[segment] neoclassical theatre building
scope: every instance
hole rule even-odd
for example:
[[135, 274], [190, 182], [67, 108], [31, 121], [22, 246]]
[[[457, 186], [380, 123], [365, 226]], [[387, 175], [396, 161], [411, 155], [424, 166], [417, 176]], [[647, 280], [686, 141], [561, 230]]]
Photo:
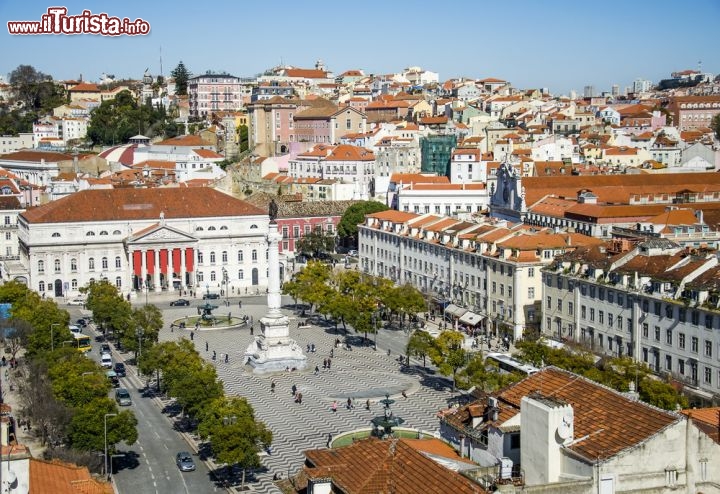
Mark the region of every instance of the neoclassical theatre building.
[[79, 293], [79, 289], [92, 280], [106, 279], [115, 285], [121, 293], [131, 296], [144, 290], [157, 291], [189, 288], [220, 293], [223, 289], [235, 292], [264, 291], [267, 284], [267, 235], [269, 219], [266, 211], [210, 188], [126, 188], [82, 191], [44, 205], [29, 209], [18, 216], [18, 232], [20, 260], [26, 272], [15, 276], [40, 293], [53, 297], [71, 297]]

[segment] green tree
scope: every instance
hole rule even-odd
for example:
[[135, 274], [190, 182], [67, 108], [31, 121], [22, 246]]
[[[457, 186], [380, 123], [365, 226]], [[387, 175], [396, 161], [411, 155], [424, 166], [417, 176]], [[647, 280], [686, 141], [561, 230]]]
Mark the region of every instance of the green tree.
[[505, 373], [501, 372], [495, 367], [487, 363], [479, 351], [470, 360], [457, 374], [458, 386], [462, 389], [468, 389], [474, 386], [488, 393], [495, 391], [520, 380], [525, 376], [519, 373]]
[[272, 432], [266, 427], [264, 423], [255, 419], [254, 410], [244, 397], [218, 397], [210, 402], [198, 415], [198, 434], [205, 439], [209, 437], [214, 455], [219, 462], [231, 465], [239, 465], [243, 470], [241, 490], [244, 490], [245, 472], [248, 468], [256, 468], [260, 466], [259, 452], [272, 444]]
[[163, 342], [152, 346], [139, 357], [139, 369], [142, 374], [148, 375], [154, 373], [156, 374], [157, 384], [158, 390], [165, 390], [166, 386], [161, 386], [161, 371], [169, 366], [176, 353], [191, 353], [194, 349], [193, 344], [185, 339], [183, 339], [178, 342], [172, 341]]
[[17, 99], [22, 102], [25, 111], [39, 111], [45, 113], [66, 102], [65, 96], [61, 87], [55, 85], [51, 76], [43, 73], [37, 70], [32, 66], [28, 65], [20, 65], [10, 73], [9, 82]]
[[323, 263], [315, 261], [310, 261], [302, 270], [295, 274], [291, 283], [284, 283], [283, 292], [310, 304], [312, 310], [313, 306], [322, 302], [330, 290], [327, 283], [331, 276], [331, 271], [330, 267]]
[[434, 345], [434, 338], [426, 331], [418, 330], [413, 332], [408, 341], [406, 348], [406, 353], [415, 357], [421, 357], [423, 360], [423, 367], [426, 367], [426, 358], [430, 353]]
[[430, 351], [431, 360], [438, 368], [441, 374], [446, 375], [451, 375], [453, 380], [453, 391], [455, 391], [456, 381], [456, 375], [459, 369], [465, 365], [466, 361], [466, 353], [462, 346], [465, 337], [460, 332], [451, 330], [441, 331], [439, 336], [435, 339], [435, 343]]
[[666, 410], [675, 410], [679, 408], [688, 408], [688, 401], [686, 397], [676, 391], [669, 383], [663, 382], [651, 377], [647, 377], [639, 382], [638, 388], [640, 399], [645, 402]]
[[104, 451], [105, 414], [113, 413], [118, 415], [111, 417], [107, 417], [107, 439], [108, 447], [112, 449], [114, 445], [122, 441], [129, 445], [134, 444], [138, 437], [137, 430], [137, 419], [130, 410], [119, 411], [114, 401], [107, 397], [97, 398], [89, 403], [76, 408], [70, 422], [68, 438], [72, 447], [84, 451]]
[[175, 79], [176, 89], [175, 91], [177, 95], [187, 95], [187, 90], [188, 82], [191, 76], [191, 74], [185, 66], [181, 60], [176, 68], [171, 71], [171, 76]]
[[120, 92], [114, 99], [103, 101], [100, 106], [93, 110], [88, 126], [87, 135], [88, 139], [97, 145], [107, 145], [123, 143], [134, 135], [141, 133], [151, 137], [163, 134], [165, 126], [171, 118], [166, 114], [164, 107], [160, 106], [154, 107], [148, 104], [138, 105], [133, 96], [128, 90]]
[[239, 147], [239, 152], [242, 153], [249, 150], [249, 130], [247, 125], [241, 125], [237, 128]]
[[144, 351], [149, 350], [151, 346], [158, 341], [159, 332], [163, 326], [163, 320], [162, 313], [157, 306], [150, 304], [132, 310], [130, 326], [124, 332], [121, 341], [124, 348], [137, 353], [140, 348]]
[[720, 113], [718, 113], [712, 118], [710, 128], [714, 131], [717, 138], [720, 139]]
[[297, 252], [311, 257], [318, 257], [321, 253], [325, 254], [334, 252], [335, 248], [336, 237], [328, 232], [323, 232], [318, 230], [314, 230], [301, 236], [299, 240], [296, 242], [295, 247]]
[[72, 336], [69, 329], [69, 315], [67, 311], [59, 308], [54, 300], [42, 299], [36, 292], [28, 292], [23, 298], [16, 300], [11, 310], [12, 318], [26, 321], [32, 329], [27, 338], [27, 344], [26, 351], [30, 357], [61, 347], [64, 341], [71, 340]]
[[354, 204], [346, 209], [338, 225], [338, 235], [345, 240], [346, 245], [352, 245], [356, 246], [358, 232], [357, 225], [364, 222], [366, 215], [390, 209], [385, 205], [376, 201], [365, 201]]
[[422, 311], [426, 310], [426, 303], [422, 293], [410, 284], [404, 284], [404, 285], [393, 287], [384, 301], [385, 305], [400, 316], [400, 325], [403, 326], [406, 316], [415, 315]]
[[104, 331], [112, 331], [118, 339], [122, 338], [126, 330], [132, 326], [132, 308], [129, 302], [118, 292], [117, 288], [106, 280], [94, 281], [79, 290], [87, 295], [86, 307], [93, 312], [94, 319], [102, 327]]
[[74, 348], [64, 347], [55, 352], [48, 368], [48, 372], [54, 396], [70, 408], [83, 406], [98, 398], [106, 397], [111, 387], [108, 378], [96, 362], [79, 353]]

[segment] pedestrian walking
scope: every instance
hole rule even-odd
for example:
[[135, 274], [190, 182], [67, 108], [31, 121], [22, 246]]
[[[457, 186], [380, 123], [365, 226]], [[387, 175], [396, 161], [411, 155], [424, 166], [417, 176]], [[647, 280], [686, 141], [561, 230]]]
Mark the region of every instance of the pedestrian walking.
[[302, 393], [298, 393], [296, 398], [296, 402], [299, 404], [302, 404]]
[[403, 398], [407, 399], [407, 395], [405, 390], [403, 390], [401, 394], [403, 397]]
[[327, 448], [330, 448], [331, 443], [333, 438], [331, 433], [328, 433], [327, 438]]
[[353, 408], [352, 401], [353, 400], [349, 397], [348, 396], [347, 403], [347, 409], [350, 410]]
[[370, 401], [369, 398], [366, 402], [366, 410], [370, 411]]
[[216, 352], [214, 349], [212, 356], [212, 360], [215, 361], [216, 359]]
[[293, 384], [291, 388], [292, 394], [294, 396], [296, 396], [297, 392], [297, 388], [295, 384]]
[[191, 341], [194, 340], [194, 334], [192, 331], [190, 334]]
[[316, 375], [318, 375], [319, 371], [319, 367], [316, 364], [315, 368], [314, 373]]
[[171, 323], [170, 328], [172, 333], [173, 331], [174, 333], [174, 323]]
[[225, 356], [225, 362], [226, 364], [229, 363], [229, 354], [226, 353]]
[[206, 352], [209, 351], [209, 344], [206, 340], [205, 346]]
[[333, 401], [331, 408], [333, 412], [337, 412], [337, 401]]
[[326, 357], [323, 361], [323, 369], [326, 369], [327, 367], [327, 361]]
[[274, 393], [275, 392], [275, 388], [276, 384], [274, 380], [272, 381], [271, 382], [271, 393]]
[[328, 370], [330, 370], [331, 366], [331, 360], [332, 359], [328, 358], [327, 367]]
[[331, 349], [330, 353], [330, 357], [331, 359], [334, 355], [334, 351], [335, 350]]
[[239, 309], [242, 309], [242, 301], [240, 300], [239, 299], [238, 304]]

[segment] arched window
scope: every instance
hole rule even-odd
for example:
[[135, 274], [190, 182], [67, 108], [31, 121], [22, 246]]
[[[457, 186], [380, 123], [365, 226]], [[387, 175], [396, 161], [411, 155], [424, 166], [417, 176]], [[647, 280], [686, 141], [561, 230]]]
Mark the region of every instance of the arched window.
[[52, 232], [52, 237], [55, 238], [61, 237], [61, 234], [58, 232], [54, 232], [53, 234]]
[[228, 227], [224, 225], [220, 227], [220, 230], [228, 230]]
[[76, 272], [77, 270], [77, 259], [73, 258], [70, 261], [70, 267], [72, 272]]
[[200, 283], [204, 281], [204, 276], [203, 272], [199, 271], [198, 273], [197, 271], [197, 282]]
[[86, 236], [95, 236], [95, 233], [92, 231], [88, 231], [86, 234]]
[[243, 252], [242, 250], [238, 250], [238, 262], [243, 262], [244, 258]]
[[252, 224], [250, 227], [250, 229], [256, 229], [259, 227], [255, 224]]
[[113, 235], [121, 235], [121, 231], [119, 230], [114, 230], [113, 233]]
[[122, 267], [121, 258], [118, 256], [116, 256], [115, 261], [115, 267], [119, 269], [120, 268]]
[[77, 290], [78, 286], [78, 282], [77, 279], [72, 279], [71, 282], [71, 287], [73, 290]]
[[213, 264], [216, 262], [216, 256], [214, 251], [211, 251], [210, 254], [210, 263]]
[[106, 257], [102, 257], [101, 261], [102, 269], [108, 269], [108, 258]]
[[211, 227], [208, 227], [208, 231], [214, 231], [217, 229], [213, 226], [209, 226]]
[[222, 251], [221, 258], [223, 263], [227, 263], [228, 261], [228, 255], [227, 251]]
[[196, 231], [204, 231], [203, 227], [199, 226], [197, 228], [196, 226]]
[[216, 281], [216, 273], [215, 271], [211, 271], [210, 274], [210, 281]]
[[244, 272], [242, 269], [238, 271], [238, 278], [239, 280], [243, 280], [244, 278]]
[[88, 269], [90, 270], [94, 270], [95, 268], [95, 263], [94, 258], [89, 258], [88, 261]]
[[119, 276], [118, 275], [115, 279], [115, 285], [117, 288], [121, 288], [122, 286], [122, 278]]
[[37, 264], [38, 272], [40, 273], [44, 273], [44, 261], [42, 260], [38, 260]]
[[61, 263], [59, 259], [55, 259], [54, 262], [54, 267], [55, 273], [59, 273], [61, 269]]
[[108, 232], [103, 230], [103, 231], [100, 232], [100, 235], [103, 236], [107, 236], [108, 234]]
[[253, 249], [251, 254], [251, 258], [253, 262], [257, 262], [257, 250]]
[[203, 253], [198, 251], [198, 263], [201, 264], [204, 262], [204, 258]]
[[40, 281], [38, 285], [38, 291], [41, 292], [45, 291], [45, 283], [44, 281]]

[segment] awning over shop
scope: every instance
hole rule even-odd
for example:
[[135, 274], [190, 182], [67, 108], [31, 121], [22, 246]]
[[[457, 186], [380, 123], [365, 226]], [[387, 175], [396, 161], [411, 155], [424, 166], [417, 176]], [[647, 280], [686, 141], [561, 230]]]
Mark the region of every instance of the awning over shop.
[[479, 315], [470, 311], [466, 311], [459, 319], [459, 323], [467, 324], [472, 326], [477, 325], [481, 320], [483, 318]]
[[451, 315], [454, 317], [459, 317], [466, 313], [468, 311], [467, 310], [458, 306], [453, 304], [449, 304], [445, 309], [446, 313]]

